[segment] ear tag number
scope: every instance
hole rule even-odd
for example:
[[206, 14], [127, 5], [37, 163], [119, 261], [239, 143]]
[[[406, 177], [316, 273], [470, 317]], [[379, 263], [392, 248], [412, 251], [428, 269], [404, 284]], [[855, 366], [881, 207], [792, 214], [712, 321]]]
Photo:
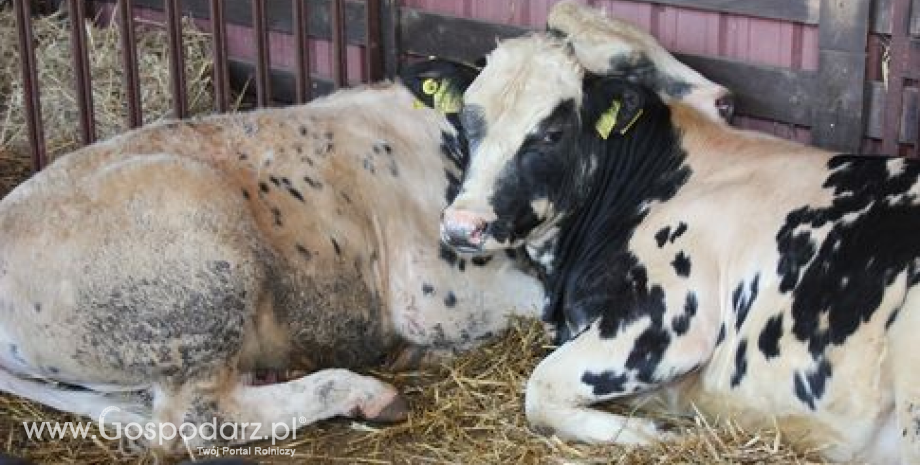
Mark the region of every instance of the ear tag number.
[[613, 100], [610, 107], [600, 115], [595, 125], [597, 132], [602, 139], [606, 140], [609, 136], [616, 124], [618, 115], [621, 105], [618, 100]]

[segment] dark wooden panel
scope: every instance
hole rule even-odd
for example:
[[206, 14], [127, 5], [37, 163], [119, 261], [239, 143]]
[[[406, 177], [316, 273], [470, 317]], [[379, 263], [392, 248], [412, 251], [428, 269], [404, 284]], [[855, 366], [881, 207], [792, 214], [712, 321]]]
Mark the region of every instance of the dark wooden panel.
[[920, 131], [920, 93], [916, 87], [909, 87], [904, 90], [902, 115], [900, 122], [900, 130], [899, 136], [901, 143], [918, 143], [918, 131]]
[[[920, 117], [920, 93], [916, 87], [908, 87], [903, 90], [903, 106], [901, 110], [900, 123], [899, 144], [918, 144], [918, 117]], [[876, 139], [884, 138], [883, 124], [885, 110], [886, 90], [882, 82], [873, 82], [866, 85], [866, 92], [868, 96], [869, 108], [866, 120], [865, 136]]]
[[822, 0], [821, 17], [819, 31], [819, 48], [823, 50], [854, 51], [865, 51], [868, 29], [868, 20], [870, 13], [870, 2], [862, 1]]
[[910, 40], [908, 46], [908, 60], [906, 68], [903, 70], [905, 79], [906, 78], [920, 81], [920, 37], [915, 37]]
[[[330, 5], [333, 0], [312, 0], [307, 3], [308, 17], [307, 28], [311, 37], [323, 39], [331, 39]], [[365, 6], [363, 2], [345, 2], [345, 30], [346, 40], [349, 44], [358, 45], [364, 44], [366, 39], [365, 26]], [[293, 33], [292, 6], [290, 0], [273, 0], [266, 3], [265, 9], [268, 19], [268, 27], [270, 31], [288, 33]], [[252, 16], [249, 0], [224, 0], [225, 17], [228, 23], [246, 26], [252, 26]], [[183, 0], [181, 4], [183, 13], [197, 18], [210, 19], [208, 0]], [[163, 11], [163, 0], [134, 0], [134, 6], [159, 11]], [[116, 0], [96, 0], [111, 3]]]
[[872, 12], [870, 20], [870, 30], [875, 33], [886, 34], [890, 34], [892, 29], [892, 19], [891, 15], [892, 11], [892, 0], [874, 0], [872, 3]]
[[[631, 0], [637, 2], [676, 6], [685, 8], [727, 13], [754, 17], [765, 18], [815, 25], [819, 23], [820, 11], [820, 0], [784, 0], [780, 1], [754, 0]], [[891, 0], [848, 0], [846, 1], [871, 3], [872, 17], [870, 28], [873, 33], [891, 34]]]
[[910, 26], [909, 30], [911, 35], [916, 37], [920, 36], [920, 0], [913, 0], [911, 6]]
[[870, 8], [869, 2], [851, 2], [836, 0], [822, 0], [819, 31], [819, 66], [817, 80], [820, 84], [815, 86], [812, 132], [812, 142], [816, 145], [833, 150], [857, 151], [860, 147], [864, 122], [864, 100], [866, 49]]
[[885, 96], [886, 92], [883, 82], [871, 82], [866, 84], [866, 93], [868, 97], [868, 102], [869, 110], [865, 119], [864, 136], [877, 139], [882, 139], [882, 128], [884, 117]]
[[475, 20], [431, 13], [409, 8], [401, 8], [400, 17], [400, 42], [399, 49], [404, 53], [423, 55], [436, 55], [459, 61], [473, 61], [495, 48], [496, 40], [521, 35], [529, 30], [521, 27], [496, 24]]
[[653, 3], [701, 10], [721, 12], [756, 17], [811, 24], [817, 24], [819, 19], [820, 0], [772, 0], [768, 1], [760, 0], [638, 0]]
[[687, 54], [677, 54], [678, 59], [698, 71], [709, 79], [731, 89], [736, 99], [736, 107], [739, 114], [801, 125], [810, 125], [812, 121], [811, 108], [816, 105], [814, 98], [814, 72], [745, 63], [729, 59]]
[[[228, 60], [228, 67], [229, 79], [233, 89], [246, 89], [244, 102], [255, 102], [255, 76], [256, 70], [254, 64], [235, 60]], [[270, 86], [272, 90], [272, 102], [286, 104], [296, 103], [296, 79], [294, 73], [276, 69], [272, 69], [269, 74]], [[316, 98], [330, 93], [335, 89], [331, 80], [313, 75], [311, 79], [311, 97]]]

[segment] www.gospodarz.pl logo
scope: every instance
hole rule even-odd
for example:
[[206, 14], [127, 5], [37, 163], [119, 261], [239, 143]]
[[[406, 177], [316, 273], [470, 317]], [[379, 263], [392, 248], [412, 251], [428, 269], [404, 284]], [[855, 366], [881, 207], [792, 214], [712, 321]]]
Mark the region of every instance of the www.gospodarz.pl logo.
[[34, 440], [76, 438], [89, 439], [100, 437], [107, 440], [116, 440], [127, 439], [133, 441], [144, 440], [149, 443], [164, 444], [179, 438], [186, 443], [209, 443], [213, 442], [240, 443], [270, 439], [273, 446], [277, 441], [296, 439], [296, 429], [306, 423], [306, 417], [294, 417], [288, 422], [273, 422], [267, 425], [257, 422], [247, 423], [219, 422], [214, 417], [209, 421], [198, 423], [185, 422], [178, 425], [168, 422], [150, 422], [144, 423], [132, 422], [106, 421], [106, 417], [121, 412], [120, 408], [112, 406], [104, 409], [100, 414], [95, 424], [98, 435], [94, 434], [93, 422], [23, 422], [23, 426], [29, 439]]

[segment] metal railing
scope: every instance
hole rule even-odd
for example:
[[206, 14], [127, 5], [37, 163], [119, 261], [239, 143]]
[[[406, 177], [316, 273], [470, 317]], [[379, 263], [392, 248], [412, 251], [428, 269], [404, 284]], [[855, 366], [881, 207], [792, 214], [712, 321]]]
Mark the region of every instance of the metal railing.
[[[29, 0], [13, 0], [16, 17], [22, 78], [25, 95], [25, 110], [33, 169], [41, 170], [48, 162], [42, 124], [40, 96], [34, 40], [31, 21], [33, 3]], [[87, 0], [67, 0], [71, 25], [71, 42], [74, 67], [74, 79], [79, 115], [81, 144], [93, 143], [96, 137], [92, 93], [92, 84], [84, 23], [87, 16]], [[135, 2], [131, 0], [116, 0], [117, 20], [116, 27], [120, 28], [120, 52], [123, 66], [127, 113], [126, 126], [130, 128], [141, 126], [143, 119], [138, 73], [138, 59], [135, 38]], [[163, 0], [168, 43], [169, 81], [173, 116], [180, 118], [188, 116], [188, 98], [186, 86], [182, 38], [182, 0]], [[225, 113], [230, 107], [231, 92], [228, 74], [228, 50], [225, 14], [226, 0], [208, 0], [213, 58], [215, 110]], [[266, 0], [250, 0], [253, 38], [256, 45], [255, 74], [255, 94], [257, 107], [266, 107], [272, 104], [269, 30]], [[295, 44], [295, 103], [303, 103], [313, 98], [307, 29], [310, 0], [291, 0], [291, 14]], [[384, 78], [381, 18], [381, 0], [365, 0], [366, 39], [364, 54], [368, 82]], [[348, 84], [345, 25], [345, 0], [332, 0], [329, 5], [333, 62], [333, 82], [336, 89]]]

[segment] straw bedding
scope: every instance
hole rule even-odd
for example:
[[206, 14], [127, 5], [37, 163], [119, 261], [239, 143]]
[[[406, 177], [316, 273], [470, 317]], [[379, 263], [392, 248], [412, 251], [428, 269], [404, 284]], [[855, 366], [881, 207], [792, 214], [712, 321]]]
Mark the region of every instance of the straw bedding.
[[[395, 426], [382, 427], [341, 419], [324, 422], [298, 430], [296, 440], [279, 443], [277, 447], [297, 449], [293, 461], [298, 463], [527, 464], [537, 463], [708, 464], [761, 464], [814, 463], [817, 459], [793, 451], [784, 445], [781, 437], [773, 431], [746, 432], [730, 425], [715, 427], [695, 418], [665, 418], [686, 436], [681, 440], [648, 448], [632, 448], [570, 444], [535, 434], [527, 428], [522, 406], [523, 390], [528, 374], [548, 350], [541, 323], [519, 319], [504, 337], [480, 349], [466, 354], [440, 368], [423, 372], [372, 373], [394, 383], [406, 393], [413, 407], [409, 421]], [[21, 425], [21, 421], [79, 421], [74, 416], [61, 414], [12, 397], [0, 397], [0, 438], [3, 442], [2, 450], [24, 454], [37, 462], [58, 463], [63, 459], [77, 463], [155, 463], [158, 459], [149, 453], [134, 452], [125, 444], [89, 440], [29, 441]], [[269, 460], [280, 463], [290, 460], [276, 457]], [[160, 462], [174, 463], [177, 459], [169, 458]]]
[[[534, 434], [527, 427], [523, 412], [523, 391], [528, 374], [549, 349], [539, 322], [520, 320], [500, 339], [439, 368], [420, 372], [374, 374], [390, 381], [407, 393], [413, 407], [409, 422], [385, 428], [341, 419], [324, 422], [297, 431], [297, 438], [279, 446], [296, 449], [295, 463], [433, 463], [482, 464], [530, 463], [719, 464], [806, 463], [815, 458], [791, 451], [775, 431], [745, 432], [729, 424], [713, 428], [700, 418], [673, 418], [668, 420], [686, 434], [682, 440], [649, 448], [600, 447], [571, 444]], [[0, 451], [29, 458], [40, 463], [174, 463], [176, 458], [161, 458], [119, 442], [99, 439], [29, 440], [22, 421], [86, 421], [12, 396], [0, 394]], [[73, 150], [78, 142], [76, 99], [72, 87], [67, 22], [62, 16], [35, 20], [44, 123], [51, 157]], [[12, 11], [0, 9], [0, 198], [28, 176], [30, 169]], [[92, 63], [98, 136], [104, 138], [124, 130], [124, 102], [116, 30], [87, 26]], [[165, 37], [161, 29], [151, 27], [138, 32], [141, 81], [146, 122], [169, 115], [169, 105]], [[210, 62], [206, 36], [186, 24], [185, 39], [191, 112], [195, 113], [211, 111]]]

